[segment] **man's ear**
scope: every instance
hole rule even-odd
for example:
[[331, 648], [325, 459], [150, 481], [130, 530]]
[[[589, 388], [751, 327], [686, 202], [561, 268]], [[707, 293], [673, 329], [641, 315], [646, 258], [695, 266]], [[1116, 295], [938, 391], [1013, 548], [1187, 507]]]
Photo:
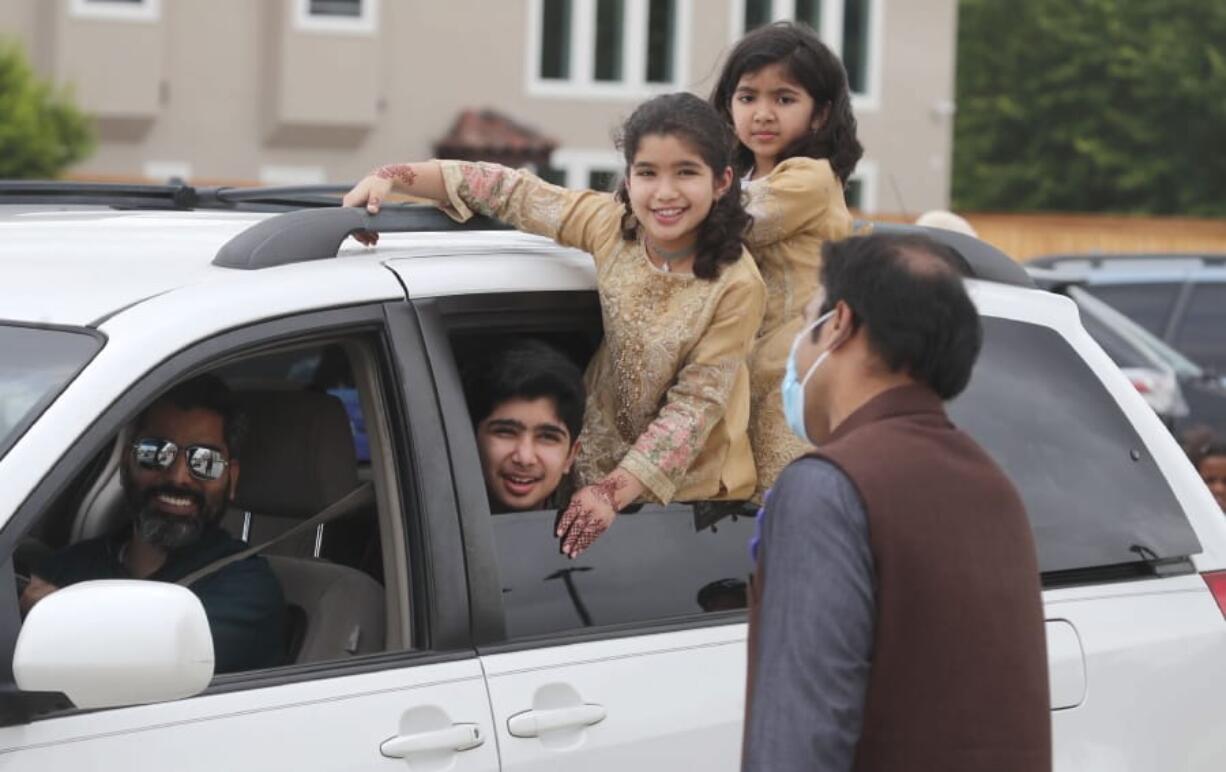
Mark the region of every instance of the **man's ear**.
[[240, 462], [236, 459], [231, 459], [228, 466], [228, 471], [230, 476], [228, 498], [232, 502], [235, 498], [239, 479], [240, 467]]

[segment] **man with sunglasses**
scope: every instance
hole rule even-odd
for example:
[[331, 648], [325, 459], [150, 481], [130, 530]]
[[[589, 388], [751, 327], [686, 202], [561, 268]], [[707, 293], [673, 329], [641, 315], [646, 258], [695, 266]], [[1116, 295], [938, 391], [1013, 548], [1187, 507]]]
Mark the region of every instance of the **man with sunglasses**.
[[[243, 550], [247, 545], [224, 532], [219, 523], [237, 488], [244, 421], [227, 386], [218, 377], [203, 375], [175, 386], [138, 416], [119, 473], [131, 519], [112, 534], [71, 545], [40, 563], [20, 599], [23, 612], [62, 586], [93, 579], [143, 579], [173, 583], [220, 559]], [[281, 663], [284, 602], [279, 584], [264, 558], [251, 557], [231, 563], [189, 585], [200, 599], [208, 617], [214, 641], [215, 671], [221, 673], [273, 666]]]

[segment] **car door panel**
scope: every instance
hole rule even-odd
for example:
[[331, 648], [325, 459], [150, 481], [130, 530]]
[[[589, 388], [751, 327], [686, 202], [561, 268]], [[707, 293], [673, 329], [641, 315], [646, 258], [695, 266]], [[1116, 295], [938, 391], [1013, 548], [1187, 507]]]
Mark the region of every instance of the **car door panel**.
[[[745, 624], [736, 624], [494, 654], [483, 656], [505, 772], [583, 769], [592, 772], [633, 769], [640, 772], [688, 767], [714, 772], [739, 769], [745, 671]], [[512, 735], [513, 718], [530, 712], [562, 714], [568, 724], [529, 736]]]
[[[323, 770], [354, 772], [394, 769], [393, 762], [420, 772], [449, 769], [459, 772], [498, 769], [498, 760], [486, 691], [478, 660], [469, 658], [332, 678], [325, 678], [204, 696], [168, 703], [48, 717], [29, 724], [0, 728], [0, 767], [13, 770], [123, 770], [127, 772], [162, 772], [167, 769], [212, 771]], [[389, 759], [380, 749], [389, 740], [444, 728], [428, 721], [441, 716], [457, 724], [474, 724], [483, 742], [468, 750], [450, 752], [418, 752], [403, 759]]]

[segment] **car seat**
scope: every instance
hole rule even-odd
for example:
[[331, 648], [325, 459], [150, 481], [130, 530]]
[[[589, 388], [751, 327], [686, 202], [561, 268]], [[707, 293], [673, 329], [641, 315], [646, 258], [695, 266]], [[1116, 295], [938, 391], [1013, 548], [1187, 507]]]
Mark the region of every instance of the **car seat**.
[[[249, 425], [246, 444], [242, 450], [239, 483], [233, 508], [250, 515], [251, 544], [258, 544], [319, 513], [359, 485], [355, 452], [347, 414], [338, 398], [315, 392], [265, 392], [248, 392], [240, 395]], [[282, 586], [288, 608], [287, 653], [292, 662], [325, 661], [384, 649], [384, 589], [369, 575], [353, 567], [340, 565], [312, 556], [318, 553], [301, 543], [293, 546], [293, 554], [265, 554]], [[295, 543], [293, 537], [275, 546], [279, 548]]]

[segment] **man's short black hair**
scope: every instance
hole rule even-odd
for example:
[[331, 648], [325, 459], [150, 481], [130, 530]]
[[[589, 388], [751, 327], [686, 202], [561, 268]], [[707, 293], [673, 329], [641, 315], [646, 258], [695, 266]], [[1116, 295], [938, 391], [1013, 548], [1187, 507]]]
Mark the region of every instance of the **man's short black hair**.
[[163, 394], [140, 414], [135, 423], [137, 430], [141, 429], [149, 412], [159, 404], [168, 403], [180, 410], [205, 409], [219, 414], [223, 420], [223, 434], [231, 459], [239, 458], [247, 427], [245, 415], [229, 387], [219, 377], [209, 374], [203, 374], [178, 384]]
[[934, 390], [944, 401], [953, 398], [965, 388], [982, 345], [982, 327], [977, 310], [967, 294], [961, 276], [964, 262], [955, 251], [923, 235], [879, 235], [854, 237], [824, 244], [821, 277], [826, 294], [822, 312], [828, 311], [841, 299], [852, 309], [854, 326], [864, 325], [870, 346], [891, 372], [904, 372]]
[[471, 418], [475, 426], [481, 423], [501, 404], [512, 399], [532, 400], [544, 397], [552, 399], [558, 416], [568, 430], [572, 444], [576, 441], [582, 427], [585, 393], [581, 371], [573, 361], [554, 347], [538, 339], [525, 338], [516, 341], [465, 368], [465, 393]]

